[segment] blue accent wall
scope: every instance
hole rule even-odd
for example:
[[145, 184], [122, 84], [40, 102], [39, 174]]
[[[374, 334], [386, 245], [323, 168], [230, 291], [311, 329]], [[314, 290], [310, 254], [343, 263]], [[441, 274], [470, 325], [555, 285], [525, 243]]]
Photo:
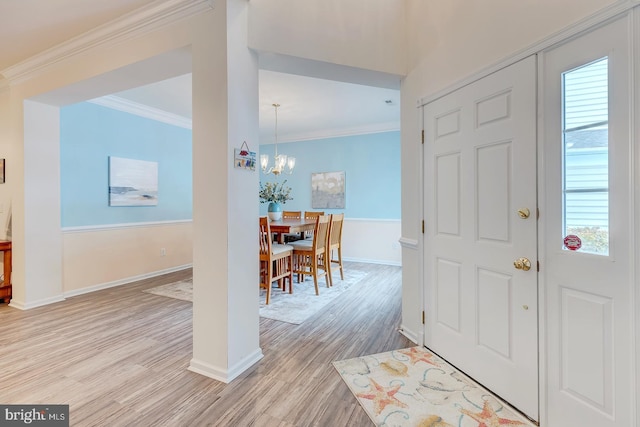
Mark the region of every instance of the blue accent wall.
[[[192, 136], [190, 130], [89, 103], [80, 103], [61, 108], [61, 193], [62, 227], [68, 227], [192, 219]], [[297, 163], [293, 174], [277, 177], [260, 173], [261, 182], [281, 182], [286, 179], [294, 198], [283, 206], [285, 210], [320, 210], [311, 208], [311, 173], [345, 171], [346, 185], [346, 209], [324, 209], [328, 213], [344, 213], [348, 218], [401, 219], [400, 131], [278, 144], [280, 153], [295, 156]], [[108, 203], [108, 156], [158, 162], [158, 206], [110, 207]], [[261, 145], [258, 152], [273, 156], [273, 145]], [[260, 214], [266, 216], [267, 204], [260, 204]]]
[[[80, 103], [61, 108], [60, 115], [61, 125], [60, 146], [61, 176], [61, 207], [62, 227], [84, 226], [192, 219], [192, 134], [190, 130], [89, 103]], [[158, 162], [158, 206], [109, 207], [108, 156]]]
[[[401, 188], [400, 131], [380, 133], [332, 138], [308, 141], [278, 144], [279, 153], [296, 157], [296, 166], [292, 175], [277, 176], [260, 174], [261, 183], [287, 181], [286, 185], [291, 186], [293, 199], [282, 206], [284, 210], [304, 211], [313, 210], [311, 199], [311, 173], [345, 171], [346, 193], [345, 209], [323, 209], [327, 214], [344, 212], [348, 218], [401, 219]], [[260, 154], [269, 154], [271, 166], [273, 162], [274, 145], [260, 145]], [[264, 216], [267, 212], [267, 202], [260, 205], [260, 214]]]

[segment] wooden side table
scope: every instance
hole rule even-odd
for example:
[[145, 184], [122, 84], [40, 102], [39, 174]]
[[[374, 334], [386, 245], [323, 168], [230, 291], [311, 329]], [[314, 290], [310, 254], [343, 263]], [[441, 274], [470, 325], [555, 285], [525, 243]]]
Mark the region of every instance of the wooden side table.
[[0, 299], [7, 303], [10, 301], [12, 294], [11, 276], [12, 266], [12, 255], [11, 251], [12, 247], [11, 241], [0, 241], [0, 251], [4, 251], [4, 280], [0, 284]]

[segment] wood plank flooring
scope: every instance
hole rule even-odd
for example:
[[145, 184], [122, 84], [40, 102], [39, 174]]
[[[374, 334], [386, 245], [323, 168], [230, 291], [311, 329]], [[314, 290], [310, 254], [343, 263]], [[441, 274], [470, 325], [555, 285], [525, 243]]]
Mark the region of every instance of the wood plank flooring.
[[333, 426], [369, 426], [373, 424], [331, 365], [332, 361], [413, 346], [412, 342], [400, 334], [401, 267], [346, 262], [345, 269], [367, 270], [370, 274], [343, 294], [340, 300], [300, 325], [296, 325], [260, 318], [260, 342], [264, 358], [230, 384], [224, 384], [187, 370], [192, 352], [192, 307], [190, 302], [144, 293], [143, 289], [191, 277], [191, 271], [187, 270], [67, 299], [63, 302], [26, 311], [0, 305], [0, 403], [61, 403], [70, 405], [71, 426]]

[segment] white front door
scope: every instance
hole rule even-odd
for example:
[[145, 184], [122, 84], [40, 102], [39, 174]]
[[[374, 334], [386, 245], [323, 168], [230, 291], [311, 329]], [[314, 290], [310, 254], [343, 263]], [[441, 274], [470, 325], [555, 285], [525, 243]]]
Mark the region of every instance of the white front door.
[[633, 256], [631, 145], [629, 130], [631, 93], [629, 63], [629, 21], [626, 17], [543, 53], [543, 120], [544, 126], [540, 183], [545, 195], [541, 200], [541, 279], [544, 284], [546, 341], [546, 427], [629, 427], [635, 425], [633, 415], [634, 396], [633, 343], [633, 281], [631, 272]]
[[536, 57], [530, 57], [426, 105], [424, 109], [425, 146], [424, 150], [425, 274], [425, 304], [426, 310], [425, 345], [533, 419], [538, 419], [538, 352], [536, 174]]

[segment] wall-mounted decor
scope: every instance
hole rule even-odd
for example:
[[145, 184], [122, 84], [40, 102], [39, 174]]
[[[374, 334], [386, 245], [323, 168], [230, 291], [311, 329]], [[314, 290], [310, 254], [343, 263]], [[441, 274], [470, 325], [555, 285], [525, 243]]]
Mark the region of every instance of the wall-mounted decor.
[[311, 179], [312, 189], [312, 208], [317, 209], [345, 209], [345, 171], [335, 172], [312, 173]]
[[4, 159], [0, 159], [0, 184], [6, 183], [5, 182], [5, 159], [3, 158]]
[[156, 162], [122, 158], [109, 156], [109, 206], [154, 206], [158, 204], [158, 163]]
[[248, 145], [245, 140], [242, 145], [240, 149], [234, 149], [234, 167], [240, 169], [255, 170], [256, 162], [256, 153], [249, 151]]

